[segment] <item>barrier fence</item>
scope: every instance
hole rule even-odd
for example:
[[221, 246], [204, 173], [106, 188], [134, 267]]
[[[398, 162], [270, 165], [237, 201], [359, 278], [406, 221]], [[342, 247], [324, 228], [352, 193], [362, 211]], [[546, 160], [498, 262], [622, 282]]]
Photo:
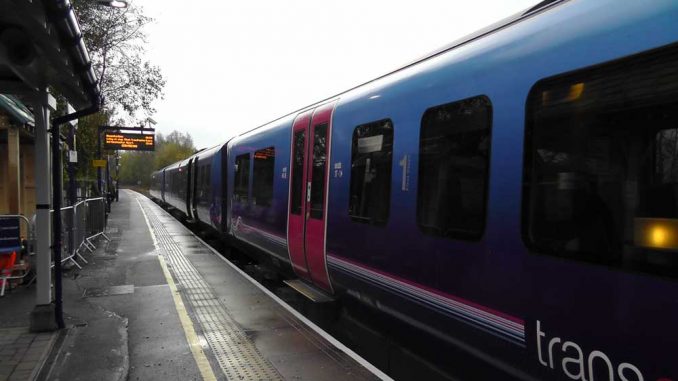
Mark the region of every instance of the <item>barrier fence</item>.
[[96, 247], [94, 243], [94, 238], [101, 236], [110, 241], [105, 232], [106, 224], [105, 201], [103, 197], [82, 200], [72, 206], [65, 207], [61, 209], [62, 217], [62, 230], [61, 234], [62, 240], [62, 263], [70, 261], [79, 268], [81, 267], [76, 258], [85, 264], [89, 262], [82, 255], [82, 250], [86, 250], [91, 253]]
[[[83, 200], [71, 206], [65, 207], [60, 210], [62, 222], [61, 226], [62, 252], [61, 264], [69, 261], [81, 270], [83, 264], [88, 264], [87, 260], [82, 256], [84, 249], [91, 253], [96, 249], [95, 238], [102, 235], [107, 241], [111, 240], [105, 235], [106, 223], [106, 213], [105, 200], [102, 196]], [[24, 215], [0, 215], [0, 226], [19, 226], [21, 220], [27, 224], [26, 253], [30, 256], [34, 256], [35, 228], [35, 214], [29, 221]], [[10, 230], [5, 228], [4, 232], [8, 235], [7, 242], [19, 242], [21, 247], [22, 237], [18, 228]], [[52, 223], [53, 209], [50, 213], [50, 224]], [[53, 258], [51, 267], [54, 267]]]

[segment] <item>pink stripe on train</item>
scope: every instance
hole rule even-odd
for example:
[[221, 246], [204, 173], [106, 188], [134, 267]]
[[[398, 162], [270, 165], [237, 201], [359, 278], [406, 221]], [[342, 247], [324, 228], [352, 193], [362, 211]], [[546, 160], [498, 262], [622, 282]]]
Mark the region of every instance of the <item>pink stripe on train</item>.
[[524, 320], [505, 313], [456, 296], [445, 293], [389, 273], [384, 272], [339, 256], [334, 254], [328, 253], [328, 261], [340, 267], [350, 268], [353, 271], [367, 274], [369, 277], [384, 283], [389, 283], [393, 286], [403, 289], [409, 294], [414, 294], [423, 295], [434, 300], [435, 303], [446, 305], [465, 314], [471, 315], [488, 322], [500, 329], [514, 332], [520, 336], [524, 337]]

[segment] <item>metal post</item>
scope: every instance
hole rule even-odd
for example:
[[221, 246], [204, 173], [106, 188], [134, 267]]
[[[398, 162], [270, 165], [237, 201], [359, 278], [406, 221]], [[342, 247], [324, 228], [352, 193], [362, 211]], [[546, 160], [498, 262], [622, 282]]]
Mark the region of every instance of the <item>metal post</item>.
[[[97, 130], [97, 159], [101, 159], [102, 152], [101, 143], [101, 135], [102, 127], [100, 126]], [[97, 166], [97, 187], [100, 197], [103, 193], [102, 192], [102, 178], [101, 167]]]
[[[67, 168], [69, 179], [69, 183], [67, 195], [70, 206], [74, 206], [77, 202], [76, 163], [72, 159], [69, 152], [68, 164]], [[75, 140], [75, 136], [77, 121], [72, 121], [68, 123], [68, 140], [67, 142], [69, 151], [76, 152]], [[76, 250], [76, 239], [74, 231], [76, 224], [76, 208], [74, 207], [71, 220], [69, 238], [69, 250]], [[76, 111], [69, 105], [67, 110], [69, 114]]]
[[[77, 194], [76, 190], [77, 186], [76, 179], [76, 162], [71, 161], [71, 158], [69, 157], [67, 168], [69, 178], [68, 197], [69, 201], [69, 205], [74, 205], [77, 201]], [[75, 141], [75, 137], [77, 122], [69, 122], [68, 125], [68, 136], [67, 143], [69, 151], [76, 151]], [[69, 105], [68, 113], [74, 112]]]
[[106, 213], [110, 213], [110, 204], [109, 193], [110, 191], [109, 186], [111, 181], [110, 174], [109, 164], [110, 162], [110, 156], [111, 155], [107, 154], [106, 161], [106, 169], [105, 174], [106, 178], [105, 182], [106, 186], [105, 187], [106, 191], [105, 198], [104, 197], [106, 208], [105, 207]]
[[[60, 143], [60, 131], [59, 126], [64, 123], [74, 120], [81, 116], [85, 116], [97, 111], [100, 106], [95, 103], [92, 107], [60, 117], [56, 118], [52, 121], [53, 126], [51, 130], [52, 134], [52, 155], [53, 165], [52, 169], [53, 205], [54, 210], [53, 217], [54, 228], [53, 247], [52, 245], [54, 260], [55, 282], [54, 288], [55, 293], [54, 320], [59, 328], [64, 328], [62, 294], [62, 271], [61, 254], [62, 234], [61, 227], [62, 221], [61, 214], [62, 192], [63, 183]], [[48, 118], [45, 124], [50, 123]]]
[[36, 214], [36, 239], [35, 246], [37, 255], [36, 262], [37, 283], [36, 292], [36, 307], [31, 315], [31, 331], [42, 331], [54, 329], [54, 320], [51, 290], [51, 276], [50, 266], [51, 262], [50, 243], [51, 239], [50, 218], [50, 154], [50, 149], [47, 132], [50, 118], [50, 111], [56, 109], [56, 100], [44, 89], [37, 94], [34, 107], [35, 113], [35, 180]]
[[59, 328], [64, 328], [62, 294], [62, 277], [61, 248], [62, 244], [61, 229], [62, 222], [61, 215], [62, 193], [62, 179], [61, 172], [62, 168], [60, 144], [60, 134], [59, 125], [54, 124], [51, 131], [52, 169], [53, 207], [53, 244], [52, 248], [53, 252], [54, 266], [55, 312], [55, 316], [56, 322]]

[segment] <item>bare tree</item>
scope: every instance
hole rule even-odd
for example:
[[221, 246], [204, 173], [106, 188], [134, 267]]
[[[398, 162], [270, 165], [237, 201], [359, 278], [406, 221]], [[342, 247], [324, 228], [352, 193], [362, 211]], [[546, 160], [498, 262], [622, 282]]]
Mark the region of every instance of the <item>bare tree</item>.
[[165, 82], [159, 67], [152, 64], [144, 59], [146, 40], [144, 27], [154, 20], [145, 15], [142, 8], [130, 2], [127, 8], [117, 9], [100, 6], [93, 0], [76, 0], [73, 1], [88, 48], [104, 99], [104, 107], [117, 116], [127, 116], [138, 119], [136, 114], [140, 111], [148, 117], [155, 112], [152, 103], [155, 99], [162, 98], [162, 92]]

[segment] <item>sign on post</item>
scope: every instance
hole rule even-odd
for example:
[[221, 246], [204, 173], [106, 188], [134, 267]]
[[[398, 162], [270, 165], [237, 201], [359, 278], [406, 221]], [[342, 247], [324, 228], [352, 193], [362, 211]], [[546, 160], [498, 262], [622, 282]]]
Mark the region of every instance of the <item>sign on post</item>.
[[146, 151], [154, 151], [155, 143], [155, 134], [124, 133], [122, 132], [110, 132], [106, 131], [104, 134], [104, 149], [119, 150]]
[[99, 159], [95, 159], [93, 160], [92, 161], [92, 166], [95, 167], [106, 167], [107, 160]]

